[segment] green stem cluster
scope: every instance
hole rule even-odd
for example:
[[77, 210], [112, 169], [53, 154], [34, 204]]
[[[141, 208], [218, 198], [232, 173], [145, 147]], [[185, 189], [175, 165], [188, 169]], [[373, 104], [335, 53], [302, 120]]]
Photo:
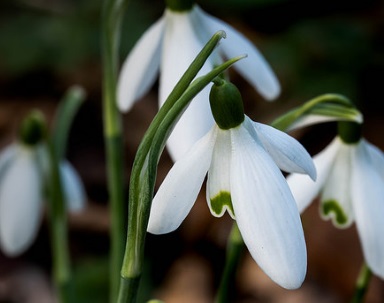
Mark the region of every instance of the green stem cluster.
[[107, 173], [108, 187], [110, 198], [110, 221], [111, 223], [110, 232], [110, 302], [116, 302], [119, 286], [119, 273], [124, 251], [124, 243], [126, 224], [126, 211], [124, 201], [123, 154], [122, 119], [116, 105], [116, 92], [118, 69], [118, 54], [120, 38], [120, 31], [122, 16], [124, 9], [127, 4], [128, 0], [105, 0], [103, 9], [102, 22], [102, 50], [103, 72], [103, 97], [104, 133], [106, 149]]

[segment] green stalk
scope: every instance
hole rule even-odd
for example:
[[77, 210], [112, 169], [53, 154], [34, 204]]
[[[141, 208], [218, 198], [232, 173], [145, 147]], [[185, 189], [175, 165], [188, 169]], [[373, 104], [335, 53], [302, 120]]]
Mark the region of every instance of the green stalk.
[[118, 54], [121, 22], [122, 16], [128, 0], [106, 0], [104, 3], [102, 19], [102, 46], [103, 76], [103, 95], [104, 135], [106, 147], [107, 177], [108, 183], [111, 222], [110, 235], [110, 302], [115, 302], [117, 297], [119, 286], [119, 273], [124, 251], [124, 242], [126, 225], [125, 220], [126, 210], [124, 204], [123, 152], [122, 119], [116, 105], [116, 91], [118, 68]]
[[363, 264], [360, 271], [356, 284], [354, 295], [351, 301], [351, 303], [362, 303], [365, 295], [368, 289], [368, 286], [372, 276], [372, 273], [368, 266], [364, 262]]
[[63, 189], [60, 175], [59, 164], [59, 160], [53, 143], [48, 140], [48, 150], [50, 166], [50, 179], [48, 191], [49, 195], [49, 211], [51, 240], [51, 244], [53, 263], [53, 274], [58, 296], [59, 303], [70, 303], [74, 302], [72, 296], [71, 276], [69, 250], [68, 243], [68, 232], [66, 210]]
[[231, 298], [234, 287], [235, 281], [235, 276], [238, 266], [240, 262], [241, 256], [245, 246], [236, 222], [234, 222], [229, 238], [228, 242], [226, 260], [225, 266], [219, 288], [216, 298], [215, 303], [228, 303], [232, 301]]
[[71, 272], [68, 236], [67, 212], [60, 171], [60, 161], [64, 158], [70, 126], [77, 111], [84, 100], [85, 94], [82, 88], [75, 86], [69, 89], [59, 105], [54, 123], [52, 132], [49, 138], [47, 138], [47, 149], [49, 161], [49, 178], [47, 178], [48, 188], [49, 212], [51, 241], [53, 264], [53, 274], [58, 294], [59, 303], [73, 303], [73, 291], [71, 281]]
[[71, 125], [73, 120], [85, 98], [85, 92], [83, 88], [76, 85], [69, 88], [64, 96], [62, 100], [59, 104], [56, 113], [51, 137], [52, 143], [55, 147], [55, 151], [57, 155], [58, 161], [64, 158], [67, 147], [67, 141]]
[[186, 107], [193, 98], [211, 81], [235, 62], [241, 58], [235, 58], [226, 62], [213, 70], [206, 75], [197, 79], [189, 85], [216, 45], [223, 36], [222, 32], [215, 34], [188, 69], [176, 86], [152, 122], [137, 152], [132, 171], [130, 186], [128, 229], [126, 248], [121, 274], [121, 284], [118, 303], [136, 302], [136, 297], [137, 289], [141, 275], [143, 263], [145, 239], [150, 209], [152, 201], [157, 171], [157, 166], [160, 155], [171, 130]]

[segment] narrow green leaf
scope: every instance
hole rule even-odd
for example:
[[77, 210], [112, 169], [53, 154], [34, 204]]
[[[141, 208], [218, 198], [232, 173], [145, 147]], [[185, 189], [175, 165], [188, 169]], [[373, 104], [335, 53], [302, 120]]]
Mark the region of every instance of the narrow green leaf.
[[77, 85], [69, 88], [63, 98], [60, 102], [56, 113], [52, 133], [52, 143], [54, 147], [55, 152], [57, 155], [57, 159], [62, 159], [65, 155], [69, 131], [72, 124], [73, 120], [81, 105], [85, 98], [85, 92], [83, 88]]

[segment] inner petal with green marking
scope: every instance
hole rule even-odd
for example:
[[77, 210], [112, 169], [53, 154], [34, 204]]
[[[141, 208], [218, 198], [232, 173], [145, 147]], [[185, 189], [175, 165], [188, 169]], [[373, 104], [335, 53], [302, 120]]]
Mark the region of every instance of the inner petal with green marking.
[[344, 226], [346, 225], [348, 221], [348, 217], [340, 205], [336, 200], [328, 200], [321, 203], [321, 211], [323, 216], [327, 218], [332, 218], [333, 222], [337, 225], [340, 226]]
[[212, 214], [213, 215], [217, 217], [221, 217], [224, 213], [226, 209], [232, 218], [235, 218], [234, 213], [231, 197], [230, 193], [226, 191], [222, 191], [214, 197], [210, 199], [209, 207]]

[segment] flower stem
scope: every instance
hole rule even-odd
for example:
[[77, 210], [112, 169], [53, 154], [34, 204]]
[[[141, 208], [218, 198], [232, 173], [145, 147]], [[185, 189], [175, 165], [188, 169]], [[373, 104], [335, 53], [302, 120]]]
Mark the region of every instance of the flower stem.
[[234, 221], [228, 242], [227, 251], [226, 262], [224, 270], [215, 302], [218, 303], [227, 303], [231, 302], [232, 293], [234, 288], [235, 276], [237, 268], [239, 264], [242, 253], [244, 249], [244, 243], [237, 225]]
[[58, 295], [58, 299], [60, 303], [69, 303], [73, 302], [72, 295], [70, 261], [68, 245], [68, 232], [67, 221], [63, 190], [59, 168], [59, 161], [53, 143], [48, 141], [48, 150], [50, 162], [50, 170], [49, 202], [50, 202], [49, 213], [51, 229], [51, 241], [53, 264], [53, 273]]
[[56, 113], [53, 126], [51, 138], [52, 138], [52, 143], [55, 147], [55, 151], [57, 155], [58, 161], [64, 158], [67, 147], [67, 141], [70, 130], [71, 125], [74, 118], [83, 102], [85, 98], [86, 94], [85, 90], [81, 86], [75, 85], [68, 89], [62, 100], [59, 104]]
[[59, 104], [56, 114], [54, 125], [50, 137], [47, 138], [47, 145], [50, 169], [47, 180], [48, 186], [49, 213], [53, 264], [53, 274], [58, 294], [59, 303], [69, 303], [73, 302], [73, 292], [71, 280], [70, 258], [69, 253], [68, 237], [67, 214], [62, 182], [60, 172], [60, 162], [63, 158], [65, 154], [69, 130], [75, 115], [84, 100], [85, 94], [82, 88], [77, 86], [72, 86], [67, 92]]
[[363, 264], [360, 271], [356, 284], [354, 295], [351, 301], [351, 303], [362, 303], [363, 301], [364, 296], [368, 288], [369, 283], [372, 276], [372, 272], [366, 264], [367, 263], [363, 263]]
[[103, 9], [102, 22], [102, 38], [103, 80], [103, 95], [104, 135], [106, 148], [108, 189], [110, 197], [110, 217], [111, 215], [110, 242], [110, 302], [116, 302], [119, 286], [119, 273], [123, 257], [125, 232], [126, 226], [125, 220], [124, 191], [123, 164], [123, 150], [122, 127], [121, 116], [116, 105], [116, 89], [118, 65], [118, 54], [121, 22], [122, 16], [127, 0], [105, 0]]

